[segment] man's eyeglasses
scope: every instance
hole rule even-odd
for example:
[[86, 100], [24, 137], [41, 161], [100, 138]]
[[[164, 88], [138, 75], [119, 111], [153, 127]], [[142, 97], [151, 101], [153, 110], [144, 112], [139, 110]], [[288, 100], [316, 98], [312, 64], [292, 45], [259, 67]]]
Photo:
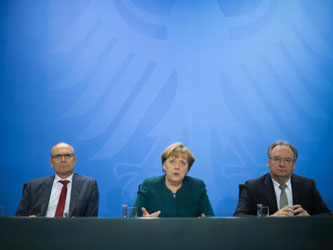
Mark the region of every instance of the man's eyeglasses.
[[281, 159], [283, 158], [277, 157], [272, 157], [274, 158], [269, 158], [275, 163], [281, 163], [281, 161], [285, 162], [283, 163], [287, 165], [293, 163], [293, 159], [289, 158]]
[[74, 157], [76, 155], [74, 154], [59, 154], [51, 156], [51, 158], [56, 160], [60, 160], [64, 157], [67, 161], [68, 160]]

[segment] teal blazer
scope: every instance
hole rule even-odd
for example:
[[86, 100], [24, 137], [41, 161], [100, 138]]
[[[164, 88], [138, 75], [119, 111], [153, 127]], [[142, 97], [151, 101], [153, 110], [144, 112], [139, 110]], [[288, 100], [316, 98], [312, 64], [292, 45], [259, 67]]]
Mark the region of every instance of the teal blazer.
[[150, 214], [159, 210], [161, 211], [160, 217], [198, 217], [203, 213], [207, 216], [214, 216], [214, 214], [207, 193], [205, 183], [201, 180], [187, 176], [185, 176], [181, 188], [174, 194], [166, 187], [164, 174], [163, 176], [148, 178], [141, 184], [137, 193], [137, 198], [134, 206], [138, 208], [138, 216], [142, 216], [141, 208], [145, 207]]

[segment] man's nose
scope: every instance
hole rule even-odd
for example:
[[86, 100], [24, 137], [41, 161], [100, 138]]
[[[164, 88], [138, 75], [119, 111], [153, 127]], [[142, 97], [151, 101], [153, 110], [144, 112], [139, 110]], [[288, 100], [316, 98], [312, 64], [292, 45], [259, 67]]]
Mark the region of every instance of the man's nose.
[[61, 158], [62, 162], [66, 161], [66, 158], [63, 154]]

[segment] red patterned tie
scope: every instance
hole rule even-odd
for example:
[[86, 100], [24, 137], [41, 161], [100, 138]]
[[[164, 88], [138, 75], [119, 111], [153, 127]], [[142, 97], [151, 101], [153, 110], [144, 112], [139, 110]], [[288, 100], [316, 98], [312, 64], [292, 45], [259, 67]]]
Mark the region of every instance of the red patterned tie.
[[59, 182], [63, 184], [63, 187], [62, 187], [58, 203], [55, 214], [55, 217], [63, 217], [63, 214], [65, 206], [67, 193], [67, 184], [70, 182], [67, 180], [60, 180]]

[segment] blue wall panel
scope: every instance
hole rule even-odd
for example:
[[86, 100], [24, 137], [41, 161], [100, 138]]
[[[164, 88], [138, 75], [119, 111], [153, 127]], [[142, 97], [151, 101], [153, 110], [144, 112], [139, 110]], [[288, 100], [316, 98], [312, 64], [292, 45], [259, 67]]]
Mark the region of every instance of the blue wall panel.
[[145, 178], [162, 174], [160, 154], [170, 144], [179, 140], [192, 149], [197, 160], [188, 175], [204, 179], [216, 216], [231, 216], [238, 201], [238, 184], [267, 172], [267, 147], [276, 139], [286, 139], [296, 145], [300, 155], [294, 172], [315, 179], [323, 197], [331, 209], [333, 208], [332, 169], [333, 64], [333, 3], [329, 1], [224, 0], [208, 1], [155, 1], [122, 0], [106, 1], [64, 1], [13, 0], [0, 2], [0, 100], [1, 118], [0, 205], [5, 206], [5, 214], [9, 216], [14, 214], [22, 193], [22, 185], [30, 179], [50, 175], [53, 171], [48, 162], [51, 146], [63, 140], [74, 145], [78, 158], [76, 171], [97, 179], [100, 191], [100, 216], [119, 217], [122, 203], [132, 204], [135, 200], [137, 187]]

